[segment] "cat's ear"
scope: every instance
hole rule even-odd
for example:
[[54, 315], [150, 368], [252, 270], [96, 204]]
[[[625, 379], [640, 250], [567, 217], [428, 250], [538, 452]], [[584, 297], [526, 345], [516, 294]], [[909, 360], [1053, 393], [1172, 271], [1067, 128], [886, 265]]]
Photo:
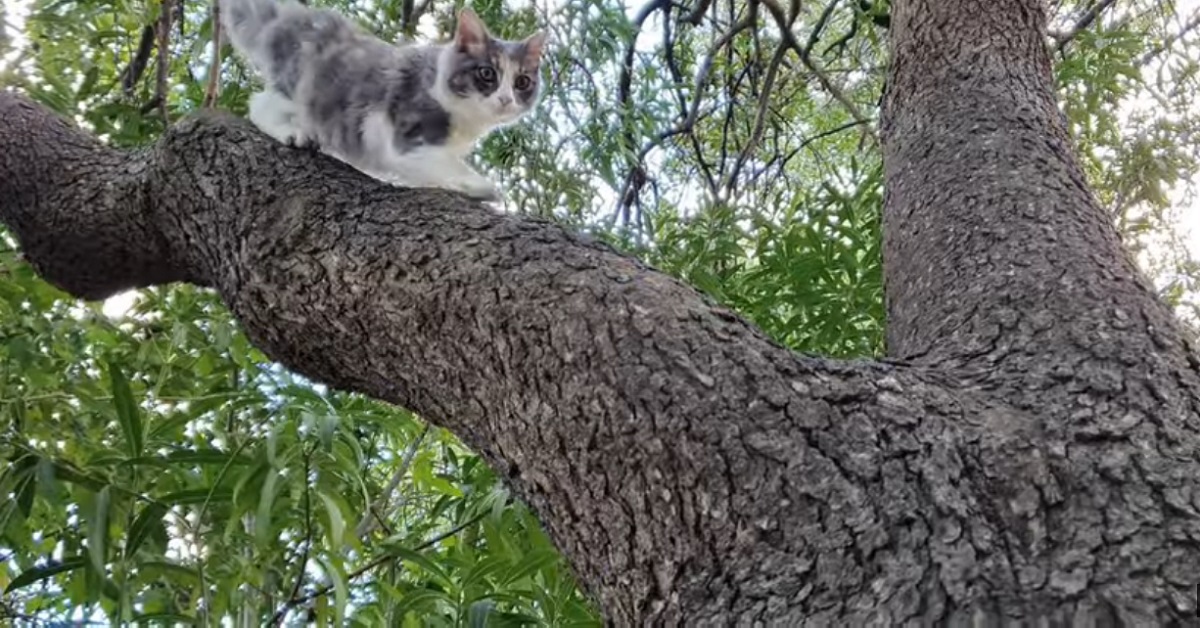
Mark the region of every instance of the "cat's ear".
[[525, 56], [523, 60], [525, 65], [534, 66], [539, 65], [547, 38], [546, 31], [539, 31], [523, 41]]
[[455, 43], [460, 51], [481, 52], [489, 37], [487, 27], [473, 10], [469, 8], [464, 8], [459, 12], [457, 28], [455, 38]]

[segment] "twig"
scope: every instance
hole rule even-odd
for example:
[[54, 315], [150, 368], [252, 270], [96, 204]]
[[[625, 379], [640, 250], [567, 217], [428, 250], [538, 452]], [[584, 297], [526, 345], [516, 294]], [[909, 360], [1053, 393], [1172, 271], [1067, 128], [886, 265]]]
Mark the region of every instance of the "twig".
[[[621, 120], [623, 146], [627, 154], [634, 151], [635, 140], [630, 119], [631, 112], [629, 102], [632, 86], [633, 66], [635, 57], [637, 40], [645, 23], [654, 12], [665, 8], [669, 11], [671, 5], [669, 0], [651, 0], [639, 10], [633, 20], [634, 31], [625, 50], [620, 74], [618, 78], [618, 112]], [[623, 226], [628, 224], [630, 203], [626, 202], [628, 198], [633, 198], [629, 193], [629, 185], [633, 178], [633, 173], [639, 172], [641, 165], [635, 162], [618, 202], [618, 210], [622, 215]]]
[[155, 28], [147, 25], [143, 30], [137, 49], [130, 63], [121, 74], [122, 87], [126, 95], [132, 96], [135, 87], [145, 71], [151, 53], [154, 47], [155, 37]]
[[356, 537], [362, 538], [371, 532], [380, 517], [376, 513], [387, 511], [392, 494], [402, 480], [406, 476], [417, 451], [420, 445], [430, 430], [429, 424], [426, 424], [420, 433], [409, 445], [402, 459], [399, 467], [390, 480], [384, 490], [370, 507], [357, 526], [355, 532]]
[[834, 10], [841, 0], [832, 0], [826, 6], [813, 27], [809, 38], [805, 45], [805, 49], [811, 52], [815, 47], [819, 40], [821, 34], [828, 22]]
[[170, 126], [167, 103], [167, 83], [170, 57], [169, 53], [170, 33], [172, 22], [172, 14], [173, 0], [162, 0], [157, 31], [157, 45], [158, 51], [156, 69], [156, 89], [154, 99], [157, 103], [164, 126]]
[[1167, 50], [1179, 40], [1200, 26], [1200, 8], [1193, 12], [1191, 16], [1177, 33], [1165, 38], [1162, 42], [1154, 46], [1139, 59], [1136, 65], [1140, 68], [1146, 65], [1160, 54]]
[[[298, 595], [303, 583], [312, 541], [311, 500], [311, 493], [308, 483], [312, 453], [316, 450], [314, 446], [305, 451], [304, 466], [304, 476], [305, 480], [304, 499], [305, 523], [305, 538], [303, 542], [303, 548], [294, 584], [288, 598], [293, 599]], [[273, 626], [281, 624], [288, 610], [287, 603], [272, 616], [268, 624]]]
[[852, 120], [837, 127], [816, 134], [804, 139], [794, 148], [785, 155], [776, 154], [761, 170], [755, 172], [750, 179], [750, 184], [755, 183], [761, 175], [766, 173], [770, 168], [778, 162], [778, 169], [781, 173], [788, 163], [802, 150], [812, 143], [837, 134], [855, 127], [863, 123], [856, 120]]
[[1105, 10], [1114, 4], [1117, 0], [1101, 0], [1084, 14], [1069, 31], [1056, 37], [1054, 48], [1055, 52], [1062, 52], [1065, 46], [1093, 23], [1100, 15]]
[[220, 9], [219, 0], [213, 0], [211, 9], [212, 41], [213, 50], [210, 62], [209, 73], [203, 106], [211, 108], [215, 106], [219, 97], [221, 65], [221, 48], [222, 44], [221, 35]]
[[680, 22], [688, 23], [694, 26], [699, 26], [703, 19], [704, 13], [706, 13], [711, 4], [711, 0], [698, 0], [696, 6], [689, 12], [680, 18]]
[[628, 104], [632, 82], [633, 65], [636, 48], [636, 41], [646, 20], [656, 11], [670, 4], [667, 0], [652, 0], [643, 6], [635, 16], [633, 21], [634, 32], [625, 50], [620, 74], [618, 80], [618, 104], [623, 110]]
[[695, 80], [691, 105], [684, 119], [673, 128], [661, 133], [653, 140], [641, 148], [629, 173], [626, 177], [618, 196], [618, 212], [622, 211], [633, 197], [631, 190], [634, 186], [639, 175], [645, 175], [641, 165], [650, 152], [672, 137], [683, 134], [688, 134], [692, 142], [694, 151], [711, 193], [716, 194], [719, 186], [708, 165], [704, 162], [702, 149], [698, 140], [692, 132], [700, 117], [700, 111], [704, 90], [716, 56], [720, 52], [739, 34], [753, 25], [755, 16], [751, 13], [732, 27], [714, 42], [701, 64]]
[[832, 82], [822, 69], [818, 68], [811, 60], [809, 50], [800, 45], [791, 29], [791, 24], [776, 0], [758, 0], [770, 12], [777, 23], [786, 44], [795, 51], [803, 64], [814, 75], [825, 90], [837, 101], [844, 106], [853, 118], [865, 126], [864, 133], [878, 143], [878, 138], [868, 124], [868, 118], [860, 110], [842, 91], [839, 87]]
[[751, 136], [735, 162], [725, 186], [733, 189], [736, 185], [737, 177], [752, 153], [761, 139], [764, 128], [771, 96], [778, 69], [787, 51], [786, 45], [779, 45], [770, 62], [761, 92], [760, 100], [755, 122]]
[[[484, 510], [468, 520], [424, 542], [413, 549], [414, 553], [428, 548], [447, 538], [448, 538], [481, 521], [490, 511]], [[332, 583], [298, 598], [294, 597], [284, 604], [279, 612], [284, 614], [293, 608], [319, 597], [326, 595], [334, 589]], [[397, 556], [385, 555], [374, 560], [362, 567], [348, 574], [347, 580], [352, 580], [390, 561], [401, 559]]]

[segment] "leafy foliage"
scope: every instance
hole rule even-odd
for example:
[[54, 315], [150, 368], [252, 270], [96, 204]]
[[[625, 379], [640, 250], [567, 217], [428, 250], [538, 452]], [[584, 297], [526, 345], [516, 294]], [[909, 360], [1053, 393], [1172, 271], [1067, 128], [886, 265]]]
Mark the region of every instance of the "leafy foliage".
[[[157, 621], [259, 625], [274, 621], [369, 625], [596, 625], [599, 618], [528, 508], [511, 500], [496, 476], [452, 436], [399, 408], [317, 386], [283, 370], [253, 348], [215, 295], [186, 285], [140, 291], [128, 309], [76, 302], [38, 279], [0, 232], [0, 455], [8, 464], [0, 469], [0, 613], [31, 620]], [[690, 9], [663, 1], [632, 8], [604, 0], [519, 6], [483, 0], [472, 5], [501, 35], [520, 36], [546, 24], [556, 42], [546, 73], [550, 90], [534, 119], [488, 138], [478, 157], [509, 188], [510, 210], [546, 216], [595, 233], [713, 296], [796, 350], [846, 357], [882, 354], [884, 311], [880, 230], [882, 165], [874, 130], [886, 64], [887, 1], [804, 3], [795, 16], [764, 0], [702, 0]], [[1176, 16], [1171, 4], [1131, 0], [1086, 22], [1090, 2], [1053, 3], [1052, 43], [1065, 113], [1099, 196], [1168, 297], [1182, 307], [1195, 304], [1197, 269], [1173, 223], [1197, 169], [1196, 16]], [[3, 4], [0, 79], [89, 128], [114, 146], [151, 143], [170, 122], [210, 104], [242, 114], [256, 79], [227, 49], [214, 57], [211, 5], [198, 0], [160, 1], [39, 0]], [[453, 24], [454, 3], [334, 0], [327, 3], [388, 39], [446, 33]]]

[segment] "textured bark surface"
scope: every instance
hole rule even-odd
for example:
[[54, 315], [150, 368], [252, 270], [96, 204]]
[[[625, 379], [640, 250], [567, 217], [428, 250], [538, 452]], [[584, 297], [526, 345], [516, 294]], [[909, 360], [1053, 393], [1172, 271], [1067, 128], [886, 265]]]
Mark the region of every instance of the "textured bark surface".
[[77, 296], [96, 299], [132, 287], [185, 280], [217, 289], [259, 348], [297, 373], [403, 405], [456, 432], [499, 470], [537, 513], [613, 624], [957, 623], [984, 617], [1149, 623], [1193, 621], [1200, 570], [1198, 361], [1167, 309], [1149, 292], [1084, 183], [1054, 105], [1038, 0], [898, 0], [893, 3], [894, 66], [885, 110], [886, 206], [885, 225], [889, 347], [899, 362], [837, 362], [796, 356], [692, 289], [594, 242], [547, 223], [495, 213], [448, 192], [390, 189], [320, 156], [274, 144], [243, 121], [210, 113], [179, 123], [154, 148], [114, 152], [20, 95], [0, 94], [0, 216], [42, 276]]

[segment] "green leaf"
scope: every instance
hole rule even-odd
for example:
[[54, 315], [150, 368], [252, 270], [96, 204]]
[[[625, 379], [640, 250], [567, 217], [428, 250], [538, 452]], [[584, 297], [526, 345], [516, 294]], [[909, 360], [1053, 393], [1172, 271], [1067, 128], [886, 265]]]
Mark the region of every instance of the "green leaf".
[[203, 488], [181, 490], [166, 494], [159, 498], [160, 502], [170, 505], [182, 505], [210, 503], [219, 503], [228, 502], [232, 497], [232, 490], [221, 488], [209, 487]]
[[118, 420], [124, 434], [130, 457], [138, 457], [142, 454], [144, 434], [138, 407], [134, 401], [128, 381], [120, 369], [115, 363], [108, 360], [107, 364], [110, 378], [110, 384]]
[[448, 589], [453, 589], [453, 584], [448, 574], [438, 565], [423, 555], [408, 548], [397, 546], [385, 547], [387, 553], [408, 562], [413, 563], [432, 576], [440, 583]]
[[524, 555], [515, 568], [505, 574], [502, 584], [506, 586], [518, 582], [522, 579], [536, 574], [546, 567], [555, 564], [560, 557], [555, 551], [548, 549], [536, 549]]
[[162, 526], [162, 521], [169, 509], [164, 504], [157, 502], [152, 502], [145, 507], [130, 526], [128, 532], [125, 547], [125, 556], [128, 558], [133, 556], [155, 526]]
[[162, 456], [146, 456], [124, 460], [121, 464], [133, 465], [168, 467], [172, 465], [213, 464], [248, 465], [255, 461], [247, 456], [235, 456], [223, 450], [208, 448], [181, 450], [174, 451]]
[[406, 593], [400, 600], [393, 610], [397, 616], [402, 616], [408, 613], [416, 613], [418, 620], [426, 615], [431, 615], [438, 610], [440, 605], [454, 606], [453, 600], [444, 592], [426, 588], [422, 588]]
[[470, 567], [470, 568], [462, 579], [462, 588], [465, 589], [472, 586], [487, 586], [486, 579], [496, 574], [506, 571], [510, 566], [509, 560], [503, 556], [487, 556]]
[[188, 625], [201, 625], [200, 621], [193, 617], [185, 615], [173, 613], [151, 613], [147, 614], [133, 615], [133, 621], [135, 625], [141, 625], [145, 624], [156, 625], [174, 625], [180, 623]]
[[339, 500], [323, 491], [317, 492], [324, 505], [324, 512], [328, 520], [327, 537], [332, 549], [339, 550], [343, 547], [345, 539], [345, 521], [340, 507]]
[[273, 470], [268, 473], [262, 486], [254, 523], [256, 541], [261, 548], [275, 540], [271, 523], [272, 513], [276, 496], [276, 488], [283, 475], [278, 471]]
[[138, 565], [146, 578], [165, 577], [179, 583], [189, 586], [198, 586], [201, 582], [200, 572], [195, 568], [166, 561], [144, 561]]
[[59, 562], [52, 562], [40, 567], [35, 567], [25, 570], [12, 580], [6, 588], [5, 593], [10, 593], [58, 574], [86, 567], [88, 559], [84, 556], [75, 556]]
[[93, 491], [99, 491], [105, 488], [109, 485], [107, 481], [78, 471], [68, 464], [56, 461], [45, 460], [52, 472], [52, 478], [72, 483]]
[[349, 593], [347, 581], [344, 572], [341, 567], [328, 558], [320, 557], [318, 561], [326, 575], [332, 582], [334, 586], [335, 598], [335, 602], [334, 625], [343, 625], [346, 606], [349, 598]]
[[91, 560], [91, 566], [99, 574], [104, 574], [107, 561], [109, 512], [110, 506], [110, 487], [105, 487], [95, 495], [92, 512], [88, 520], [88, 553]]

